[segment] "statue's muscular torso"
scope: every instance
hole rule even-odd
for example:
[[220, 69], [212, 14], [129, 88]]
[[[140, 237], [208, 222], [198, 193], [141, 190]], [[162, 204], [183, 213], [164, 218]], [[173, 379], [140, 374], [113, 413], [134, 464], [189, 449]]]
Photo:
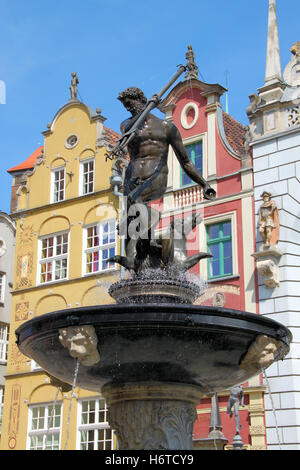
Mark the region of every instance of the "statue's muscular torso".
[[[142, 127], [137, 132], [135, 136], [128, 146], [130, 158], [130, 162], [126, 172], [125, 181], [125, 194], [127, 195], [144, 184], [144, 188], [141, 192], [141, 199], [145, 202], [159, 198], [164, 194], [167, 184], [168, 168], [167, 164], [169, 143], [169, 136], [170, 124], [166, 121], [160, 119], [155, 116], [150, 114], [146, 119]], [[131, 118], [123, 123], [124, 133], [131, 127]], [[144, 183], [149, 182], [147, 186]]]

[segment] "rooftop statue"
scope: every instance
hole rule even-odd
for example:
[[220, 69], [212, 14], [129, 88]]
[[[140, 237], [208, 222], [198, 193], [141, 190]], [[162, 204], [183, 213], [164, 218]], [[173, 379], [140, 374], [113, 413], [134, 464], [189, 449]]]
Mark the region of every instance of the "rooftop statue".
[[198, 68], [195, 62], [195, 55], [191, 45], [189, 45], [188, 48], [188, 50], [186, 54], [187, 64], [187, 69], [188, 69], [185, 76], [186, 79], [191, 79], [193, 78], [198, 79]]
[[[173, 123], [153, 115], [149, 112], [160, 103], [162, 94], [177, 79], [180, 74], [189, 69], [190, 65], [188, 61], [187, 67], [181, 66], [179, 70], [162, 91], [148, 100], [141, 89], [131, 86], [119, 94], [118, 98], [132, 116], [121, 123], [122, 136], [112, 154], [118, 158], [122, 149], [126, 146], [129, 156], [129, 163], [125, 172], [124, 185], [124, 195], [127, 199], [127, 218], [119, 224], [119, 233], [126, 236], [126, 257], [116, 256], [110, 260], [117, 262], [130, 270], [137, 272], [146, 267], [166, 267], [162, 259], [162, 250], [166, 259], [175, 259], [170, 253], [166, 254], [166, 243], [163, 249], [163, 241], [153, 240], [153, 231], [159, 222], [160, 212], [148, 204], [161, 198], [166, 191], [168, 176], [168, 157], [169, 145], [173, 149], [182, 169], [191, 179], [202, 187], [204, 198], [213, 199], [217, 196], [214, 191], [189, 159], [179, 131]], [[199, 253], [198, 258], [194, 256], [190, 264], [185, 258], [183, 265], [183, 271], [188, 269], [202, 258], [211, 255]], [[170, 232], [175, 233], [171, 226]], [[173, 243], [169, 243], [170, 248]]]
[[70, 89], [70, 95], [71, 95], [70, 99], [73, 100], [77, 100], [78, 87], [79, 81], [78, 77], [77, 76], [76, 72], [72, 72], [72, 77]]

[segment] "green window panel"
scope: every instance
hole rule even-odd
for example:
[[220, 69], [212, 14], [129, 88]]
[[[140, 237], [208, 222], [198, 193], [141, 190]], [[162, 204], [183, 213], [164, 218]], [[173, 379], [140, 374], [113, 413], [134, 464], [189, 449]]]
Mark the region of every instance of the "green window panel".
[[[189, 158], [202, 175], [203, 173], [203, 146], [202, 141], [200, 141], [193, 144], [185, 146], [186, 150], [188, 154]], [[181, 170], [181, 187], [186, 186], [193, 184], [194, 184], [193, 180], [187, 175], [186, 175], [182, 169]]]
[[206, 229], [207, 233], [207, 251], [213, 255], [213, 258], [208, 258], [208, 279], [212, 279], [220, 277], [228, 276], [233, 274], [232, 244], [232, 230], [230, 220], [215, 224], [207, 225]]

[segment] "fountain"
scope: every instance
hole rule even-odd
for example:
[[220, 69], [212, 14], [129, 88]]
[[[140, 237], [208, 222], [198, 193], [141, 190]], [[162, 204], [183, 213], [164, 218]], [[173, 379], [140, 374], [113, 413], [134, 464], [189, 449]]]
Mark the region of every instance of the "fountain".
[[224, 308], [192, 305], [199, 294], [199, 285], [187, 278], [188, 270], [202, 259], [212, 256], [206, 252], [187, 256], [186, 235], [202, 221], [196, 213], [183, 220], [173, 219], [167, 231], [158, 237], [152, 235], [160, 220], [160, 214], [150, 203], [164, 195], [167, 182], [167, 153], [171, 144], [184, 171], [202, 187], [205, 199], [214, 199], [217, 195], [188, 159], [179, 133], [175, 126], [154, 116], [150, 112], [160, 101], [162, 95], [186, 68], [182, 66], [162, 91], [147, 101], [140, 89], [132, 87], [119, 95], [120, 100], [134, 116], [123, 123], [123, 135], [109, 156], [121, 158], [123, 149], [128, 148], [130, 161], [125, 174], [123, 193], [128, 205], [127, 216], [119, 223], [119, 234], [125, 238], [125, 251], [111, 260], [118, 263], [132, 275], [129, 279], [122, 279], [110, 287], [109, 292], [116, 304], [66, 309], [46, 314], [26, 322], [16, 330], [17, 343], [22, 353], [38, 362], [47, 373], [64, 383], [74, 385], [74, 375], [78, 376], [76, 386], [103, 394], [109, 407], [109, 424], [116, 432], [120, 450], [163, 449], [192, 449], [192, 436], [196, 413], [201, 396], [229, 388], [244, 382], [287, 354], [291, 338], [289, 330], [279, 323], [258, 315]]

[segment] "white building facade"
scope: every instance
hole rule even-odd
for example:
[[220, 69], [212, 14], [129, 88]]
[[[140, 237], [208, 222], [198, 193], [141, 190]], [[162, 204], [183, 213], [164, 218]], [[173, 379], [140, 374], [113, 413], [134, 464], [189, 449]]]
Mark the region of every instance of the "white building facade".
[[254, 185], [255, 191], [255, 209], [257, 225], [259, 224], [258, 215], [262, 202], [262, 192], [269, 192], [278, 209], [277, 240], [267, 250], [258, 231], [256, 251], [258, 293], [259, 313], [280, 322], [289, 328], [293, 336], [290, 352], [283, 361], [277, 362], [266, 370], [265, 385], [270, 388], [271, 395], [267, 394], [265, 400], [266, 412], [267, 446], [268, 450], [300, 450], [300, 42], [295, 42], [291, 48], [292, 56], [282, 75], [280, 60], [278, 32], [275, 0], [269, 0], [269, 15], [267, 57], [265, 82], [256, 95], [250, 95], [250, 106], [246, 109], [250, 122], [250, 143], [253, 153]]
[[13, 267], [15, 239], [15, 225], [8, 214], [0, 211], [0, 433], [1, 435], [2, 414], [4, 398], [5, 378], [7, 359], [8, 346], [11, 303], [11, 294], [13, 278]]

